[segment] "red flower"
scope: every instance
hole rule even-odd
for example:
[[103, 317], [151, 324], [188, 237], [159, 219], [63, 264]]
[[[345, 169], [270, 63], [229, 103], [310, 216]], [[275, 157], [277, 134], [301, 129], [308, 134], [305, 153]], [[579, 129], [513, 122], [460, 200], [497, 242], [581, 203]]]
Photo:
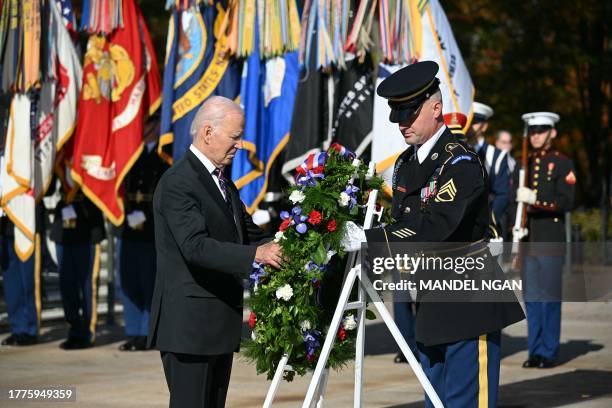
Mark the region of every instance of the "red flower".
[[291, 220], [289, 219], [287, 219], [283, 221], [279, 227], [279, 231], [283, 232], [284, 231], [290, 226], [291, 222]]
[[249, 318], [249, 326], [252, 330], [255, 326], [256, 320], [256, 315], [251, 310]]
[[312, 363], [315, 359], [315, 358], [314, 354], [307, 354], [307, 359], [309, 363]]
[[330, 232], [334, 232], [336, 230], [337, 226], [336, 221], [334, 220], [330, 220], [327, 224], [327, 230]]
[[340, 327], [338, 331], [338, 337], [340, 341], [344, 341], [346, 337], [346, 332], [344, 328], [342, 327]]
[[313, 284], [315, 288], [319, 288], [321, 286], [321, 282], [317, 279], [313, 279]]
[[315, 210], [312, 210], [309, 215], [309, 217], [307, 221], [312, 225], [317, 225], [321, 222], [322, 218], [321, 213]]

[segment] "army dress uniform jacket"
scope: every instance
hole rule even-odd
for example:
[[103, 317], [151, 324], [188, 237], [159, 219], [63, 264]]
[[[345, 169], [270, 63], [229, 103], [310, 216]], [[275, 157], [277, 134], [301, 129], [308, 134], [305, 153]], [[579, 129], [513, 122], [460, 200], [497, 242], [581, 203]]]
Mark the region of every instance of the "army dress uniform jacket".
[[565, 212], [572, 210], [574, 203], [576, 178], [572, 161], [558, 151], [552, 149], [546, 151], [542, 150], [534, 152], [529, 156], [529, 171], [528, 186], [536, 192], [536, 202], [528, 207], [528, 241], [533, 242], [565, 242], [566, 235], [565, 230]]
[[[392, 212], [395, 222], [385, 227], [366, 230], [367, 243], [434, 243], [438, 242], [459, 243], [475, 243], [484, 241], [490, 218], [488, 199], [489, 192], [486, 173], [477, 155], [446, 128], [425, 159], [420, 165], [413, 147], [409, 147], [398, 159], [394, 170]], [[512, 293], [512, 299], [501, 302], [420, 302], [417, 296], [416, 341], [430, 346], [470, 339], [499, 330], [524, 318], [523, 311]], [[489, 262], [489, 268], [498, 268], [495, 273], [502, 274], [497, 262]], [[489, 254], [488, 260], [495, 261]]]
[[242, 279], [247, 278], [252, 270], [257, 245], [269, 237], [252, 220], [241, 201], [236, 186], [228, 179], [227, 190], [231, 197], [232, 212], [228, 207], [212, 176], [194, 153], [188, 150], [183, 158], [166, 171], [158, 183], [153, 200], [155, 223], [155, 239], [157, 255], [157, 273], [151, 311], [148, 345], [162, 351], [198, 355], [219, 355], [237, 351], [241, 338], [243, 295]]

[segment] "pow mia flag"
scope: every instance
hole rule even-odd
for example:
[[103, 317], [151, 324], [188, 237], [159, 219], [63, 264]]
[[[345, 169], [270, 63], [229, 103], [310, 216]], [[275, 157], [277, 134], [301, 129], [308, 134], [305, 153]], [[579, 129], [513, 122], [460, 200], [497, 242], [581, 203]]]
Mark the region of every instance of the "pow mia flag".
[[373, 107], [374, 95], [373, 70], [369, 54], [362, 63], [355, 57], [347, 61], [347, 69], [340, 72], [337, 88], [337, 99], [332, 132], [332, 139], [354, 152], [359, 158], [369, 146], [372, 140]]

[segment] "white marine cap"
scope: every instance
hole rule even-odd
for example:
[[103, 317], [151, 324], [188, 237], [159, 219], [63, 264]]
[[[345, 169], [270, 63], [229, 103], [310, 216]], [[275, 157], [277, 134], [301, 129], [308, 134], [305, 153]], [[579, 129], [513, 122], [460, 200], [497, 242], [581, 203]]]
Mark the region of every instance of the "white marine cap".
[[560, 120], [560, 116], [558, 114], [550, 112], [530, 112], [522, 115], [522, 120], [529, 126], [539, 126], [537, 125], [545, 126], [549, 126], [554, 127], [556, 123]]
[[489, 106], [485, 104], [478, 102], [473, 102], [473, 112], [475, 117], [482, 120], [486, 121], [491, 117], [493, 116], [494, 112], [494, 110]]

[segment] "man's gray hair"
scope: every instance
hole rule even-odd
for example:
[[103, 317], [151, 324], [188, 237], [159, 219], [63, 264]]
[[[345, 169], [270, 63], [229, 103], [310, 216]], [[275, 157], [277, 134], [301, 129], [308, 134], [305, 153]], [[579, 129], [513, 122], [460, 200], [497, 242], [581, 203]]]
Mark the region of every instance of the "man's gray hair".
[[230, 99], [220, 96], [211, 96], [206, 100], [198, 110], [191, 124], [190, 133], [192, 139], [196, 136], [199, 130], [207, 123], [211, 124], [213, 127], [218, 125], [230, 114], [235, 113], [244, 115], [244, 111], [240, 106]]

